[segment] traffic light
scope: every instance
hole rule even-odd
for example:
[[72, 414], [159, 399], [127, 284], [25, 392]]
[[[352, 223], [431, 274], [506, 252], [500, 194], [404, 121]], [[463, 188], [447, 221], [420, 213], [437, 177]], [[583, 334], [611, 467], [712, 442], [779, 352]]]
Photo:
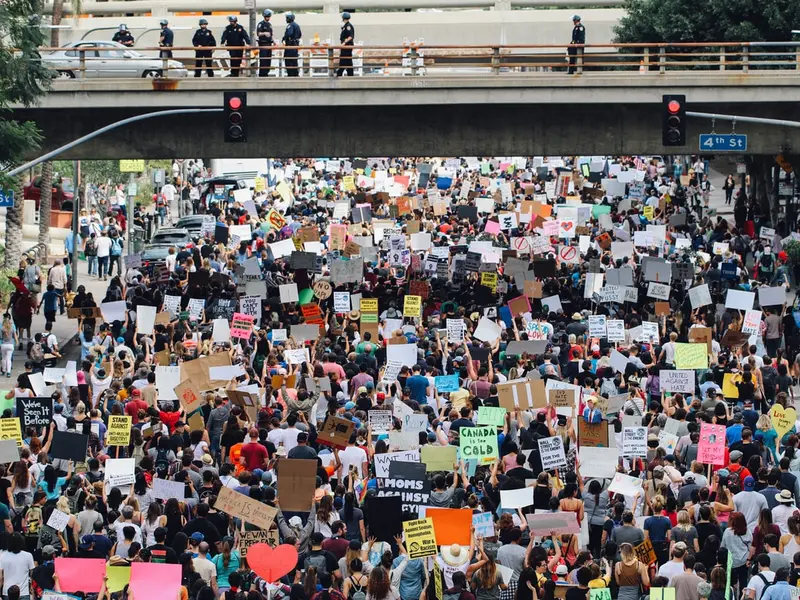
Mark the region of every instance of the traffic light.
[[686, 146], [686, 116], [685, 103], [686, 99], [685, 95], [662, 95], [662, 146]]
[[225, 130], [225, 142], [239, 143], [247, 141], [245, 118], [247, 103], [247, 96], [246, 92], [224, 92]]

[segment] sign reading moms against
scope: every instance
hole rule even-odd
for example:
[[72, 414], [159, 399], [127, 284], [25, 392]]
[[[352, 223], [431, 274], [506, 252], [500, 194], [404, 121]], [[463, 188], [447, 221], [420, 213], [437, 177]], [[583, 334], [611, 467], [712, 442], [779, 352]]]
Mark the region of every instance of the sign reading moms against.
[[376, 495], [380, 497], [393, 496], [400, 496], [402, 504], [402, 510], [417, 514], [421, 506], [427, 506], [430, 493], [431, 482], [426, 476], [426, 465], [420, 462], [414, 463], [399, 461], [394, 461], [389, 464], [389, 476], [379, 482], [379, 488]]
[[49, 425], [52, 417], [52, 406], [53, 402], [52, 398], [48, 397], [25, 398], [19, 397], [16, 401], [16, 415], [21, 418], [23, 428], [30, 426], [43, 427]]
[[482, 459], [495, 458], [498, 456], [497, 435], [497, 429], [493, 426], [486, 427], [465, 427], [459, 431], [459, 435], [461, 455], [464, 459]]
[[538, 441], [543, 471], [548, 471], [560, 468], [566, 467], [567, 463], [562, 440], [560, 436], [552, 436], [554, 437], [540, 438]]
[[407, 549], [409, 554], [409, 558], [413, 559], [437, 555], [438, 549], [434, 532], [433, 520], [429, 518], [415, 520], [403, 522], [403, 527]]
[[226, 487], [221, 487], [214, 508], [233, 516], [237, 517], [262, 529], [269, 530], [273, 523], [278, 511], [274, 508], [245, 496]]

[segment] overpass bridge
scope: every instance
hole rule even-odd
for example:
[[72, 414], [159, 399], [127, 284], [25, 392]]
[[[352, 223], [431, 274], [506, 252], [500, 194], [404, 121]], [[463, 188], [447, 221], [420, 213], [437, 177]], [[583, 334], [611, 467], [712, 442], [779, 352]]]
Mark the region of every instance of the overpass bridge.
[[[34, 120], [44, 133], [44, 150], [51, 150], [110, 123], [142, 113], [177, 108], [222, 108], [223, 91], [247, 92], [248, 143], [223, 144], [223, 115], [187, 114], [144, 121], [82, 144], [62, 157], [75, 159], [166, 158], [177, 156], [227, 157], [360, 156], [400, 155], [413, 156], [596, 154], [665, 154], [675, 151], [661, 146], [661, 95], [686, 94], [688, 110], [800, 121], [800, 67], [796, 47], [724, 43], [714, 47], [653, 45], [640, 47], [587, 46], [579, 74], [567, 75], [560, 60], [547, 64], [543, 47], [425, 47], [426, 56], [420, 68], [399, 67], [387, 76], [329, 78], [330, 69], [323, 67], [321, 77], [119, 79], [114, 77], [59, 80], [37, 108], [15, 110], [15, 117]], [[737, 123], [735, 133], [748, 134], [748, 154], [770, 154], [800, 148], [800, 129]], [[384, 47], [367, 48], [364, 71], [388, 58], [399, 64], [408, 48]], [[689, 119], [687, 152], [698, 152], [698, 134], [713, 132], [710, 121]], [[730, 125], [719, 122], [715, 133], [730, 133]], [[336, 67], [334, 48], [327, 67]]]

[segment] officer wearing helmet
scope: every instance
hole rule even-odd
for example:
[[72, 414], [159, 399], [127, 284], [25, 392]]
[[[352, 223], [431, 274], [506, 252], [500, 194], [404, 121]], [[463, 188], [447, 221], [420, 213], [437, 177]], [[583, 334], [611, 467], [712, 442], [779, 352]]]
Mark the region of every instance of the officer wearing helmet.
[[573, 28], [571, 41], [568, 48], [569, 62], [569, 66], [568, 73], [571, 74], [575, 73], [576, 58], [578, 54], [583, 55], [583, 49], [582, 45], [585, 44], [585, 28], [581, 23], [581, 19], [579, 15], [574, 15], [572, 19], [574, 27]]
[[224, 30], [221, 41], [221, 45], [229, 47], [229, 51], [231, 67], [231, 77], [238, 77], [241, 67], [243, 52], [242, 48], [236, 49], [236, 47], [247, 46], [251, 44], [250, 38], [244, 28], [238, 24], [238, 16], [232, 15], [228, 17], [229, 24]]
[[[197, 48], [212, 47], [216, 46], [216, 41], [214, 35], [208, 27], [208, 22], [204, 17], [199, 20], [199, 28], [195, 33], [192, 39], [193, 46]], [[205, 64], [208, 77], [213, 77], [212, 59], [212, 50], [197, 50], [196, 52], [196, 57], [194, 77], [201, 77], [202, 71]]]
[[[354, 44], [354, 28], [350, 21], [350, 12], [343, 12], [342, 17], [343, 23], [340, 35], [340, 45], [352, 47]], [[346, 71], [349, 76], [354, 76], [352, 56], [352, 49], [340, 49], [339, 69], [335, 75], [340, 78]]]
[[263, 19], [257, 26], [256, 30], [259, 48], [259, 77], [267, 77], [271, 66], [272, 49], [270, 48], [274, 45], [273, 30], [270, 20], [272, 14], [272, 10], [266, 9], [263, 12]]
[[168, 21], [165, 19], [160, 20], [161, 32], [159, 39], [159, 47], [162, 48], [160, 55], [161, 58], [172, 58], [172, 52], [170, 48], [172, 48], [174, 44], [174, 34], [168, 26]]
[[117, 32], [113, 35], [112, 41], [122, 44], [127, 47], [133, 47], [135, 42], [134, 38], [130, 32], [125, 24], [120, 24]]
[[[295, 21], [295, 15], [291, 12], [287, 12], [285, 16], [287, 24], [282, 40], [284, 45], [290, 47], [299, 46], [302, 35], [301, 29]], [[284, 62], [288, 77], [298, 77], [300, 73], [298, 67], [298, 50], [291, 48], [284, 49]]]

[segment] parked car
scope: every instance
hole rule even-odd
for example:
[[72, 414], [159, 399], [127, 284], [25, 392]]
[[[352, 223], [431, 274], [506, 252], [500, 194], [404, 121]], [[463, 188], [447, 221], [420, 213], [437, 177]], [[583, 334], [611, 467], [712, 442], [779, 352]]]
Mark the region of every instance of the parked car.
[[174, 246], [178, 248], [182, 248], [191, 242], [191, 236], [188, 230], [183, 228], [170, 228], [168, 229], [159, 229], [151, 238], [149, 246], [165, 246], [167, 247]]
[[[58, 181], [54, 181], [52, 187], [52, 201], [51, 208], [55, 210], [72, 210], [73, 206], [74, 189], [71, 180], [67, 179], [59, 179]], [[23, 195], [24, 199], [36, 200], [36, 209], [38, 213], [40, 208], [41, 190], [41, 176], [33, 178], [32, 182], [23, 188]]]
[[179, 228], [186, 229], [190, 234], [193, 237], [199, 236], [201, 231], [205, 215], [192, 215], [183, 217], [176, 222], [176, 227]]
[[[163, 72], [164, 62], [159, 58], [146, 56], [117, 42], [83, 40], [73, 42], [58, 50], [53, 51], [42, 56], [43, 63], [50, 68], [56, 70], [60, 79], [74, 79], [81, 76], [81, 67], [85, 68], [85, 78], [155, 78], [165, 76], [171, 78], [180, 78], [187, 77], [188, 71], [180, 61], [168, 60], [168, 73]], [[85, 65], [81, 64], [81, 53], [86, 54]], [[81, 52], [79, 48], [90, 48]]]
[[141, 254], [142, 262], [142, 272], [150, 276], [155, 265], [160, 264], [166, 264], [166, 258], [171, 245], [163, 245], [161, 246], [149, 246], [143, 250]]

